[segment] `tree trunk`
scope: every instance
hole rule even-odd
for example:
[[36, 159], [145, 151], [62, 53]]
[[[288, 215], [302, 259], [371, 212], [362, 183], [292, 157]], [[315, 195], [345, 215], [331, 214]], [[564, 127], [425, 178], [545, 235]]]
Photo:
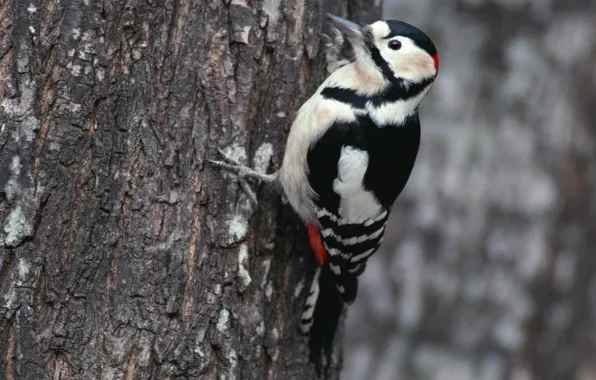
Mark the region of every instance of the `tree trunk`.
[[[364, 9], [357, 0], [312, 1], [179, 1], [70, 1], [8, 0], [0, 3], [0, 351], [0, 379], [305, 379], [314, 377], [305, 339], [299, 333], [299, 316], [312, 266], [306, 235], [297, 218], [270, 188], [259, 191], [260, 209], [255, 210], [236, 181], [204, 164], [206, 158], [217, 157], [217, 147], [265, 172], [279, 168], [293, 114], [328, 73], [320, 36], [325, 10], [368, 22], [354, 12]], [[331, 377], [336, 378], [341, 361], [338, 354]]]

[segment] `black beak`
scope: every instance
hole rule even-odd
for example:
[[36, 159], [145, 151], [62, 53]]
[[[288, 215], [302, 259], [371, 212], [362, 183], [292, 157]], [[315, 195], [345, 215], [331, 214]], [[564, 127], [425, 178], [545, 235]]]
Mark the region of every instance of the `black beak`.
[[326, 14], [326, 16], [332, 23], [336, 27], [350, 39], [355, 39], [359, 41], [363, 41], [363, 35], [361, 26], [355, 23], [337, 16], [329, 14]]

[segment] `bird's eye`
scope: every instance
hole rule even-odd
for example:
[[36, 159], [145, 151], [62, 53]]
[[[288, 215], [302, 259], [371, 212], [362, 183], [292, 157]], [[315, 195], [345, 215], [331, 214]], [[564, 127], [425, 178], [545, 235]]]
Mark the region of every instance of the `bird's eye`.
[[398, 40], [392, 40], [388, 42], [388, 47], [393, 50], [398, 50], [400, 49], [402, 45], [400, 41]]

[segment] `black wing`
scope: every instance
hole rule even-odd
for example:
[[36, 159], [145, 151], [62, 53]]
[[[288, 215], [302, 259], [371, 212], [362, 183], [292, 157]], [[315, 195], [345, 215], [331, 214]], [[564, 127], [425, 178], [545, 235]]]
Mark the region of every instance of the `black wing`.
[[[382, 240], [389, 212], [395, 199], [403, 189], [411, 173], [418, 150], [420, 139], [420, 128], [417, 113], [400, 126], [377, 127], [368, 116], [359, 116], [355, 122], [335, 122], [320, 139], [311, 146], [307, 158], [309, 169], [309, 183], [319, 198], [314, 202], [319, 209], [317, 214], [324, 243], [330, 258], [328, 265], [336, 277], [338, 290], [344, 302], [351, 303], [355, 299], [357, 290], [357, 277], [363, 272], [367, 260], [378, 248]], [[374, 195], [384, 209], [380, 217], [360, 223], [347, 223], [339, 214], [340, 197], [333, 189], [333, 182], [338, 176], [338, 162], [343, 148], [349, 146], [367, 152], [369, 161], [364, 178], [363, 187]]]
[[[303, 320], [304, 332], [310, 331], [311, 358], [320, 369], [322, 357], [329, 360], [335, 330], [344, 304], [353, 302], [357, 293], [359, 275], [363, 273], [368, 259], [378, 248], [381, 243], [392, 204], [403, 189], [413, 167], [420, 141], [420, 128], [417, 113], [402, 126], [389, 126], [379, 129], [366, 115], [351, 123], [334, 123], [319, 140], [310, 147], [307, 157], [309, 172], [308, 182], [318, 196], [315, 202], [318, 208], [317, 216], [321, 229], [321, 233], [329, 258], [315, 278], [311, 290], [311, 295], [316, 293], [317, 297], [309, 297], [310, 302], [306, 306], [308, 316], [307, 320]], [[369, 159], [367, 170], [364, 177], [364, 188], [372, 192], [384, 209], [378, 217], [361, 223], [347, 223], [339, 214], [340, 196], [333, 191], [333, 181], [338, 177], [338, 164], [342, 149], [345, 145], [367, 151]]]

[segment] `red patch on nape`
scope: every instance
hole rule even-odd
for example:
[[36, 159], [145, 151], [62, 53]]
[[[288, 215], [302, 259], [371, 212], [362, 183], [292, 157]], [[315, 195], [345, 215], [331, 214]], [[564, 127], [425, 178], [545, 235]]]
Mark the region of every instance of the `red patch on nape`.
[[326, 250], [325, 250], [319, 230], [315, 223], [309, 223], [306, 225], [308, 233], [311, 248], [314, 252], [316, 261], [321, 265], [322, 265], [326, 262], [328, 258]]
[[438, 73], [439, 67], [439, 59], [438, 54], [434, 54], [433, 56], [432, 54], [432, 60], [433, 58], [435, 68]]

